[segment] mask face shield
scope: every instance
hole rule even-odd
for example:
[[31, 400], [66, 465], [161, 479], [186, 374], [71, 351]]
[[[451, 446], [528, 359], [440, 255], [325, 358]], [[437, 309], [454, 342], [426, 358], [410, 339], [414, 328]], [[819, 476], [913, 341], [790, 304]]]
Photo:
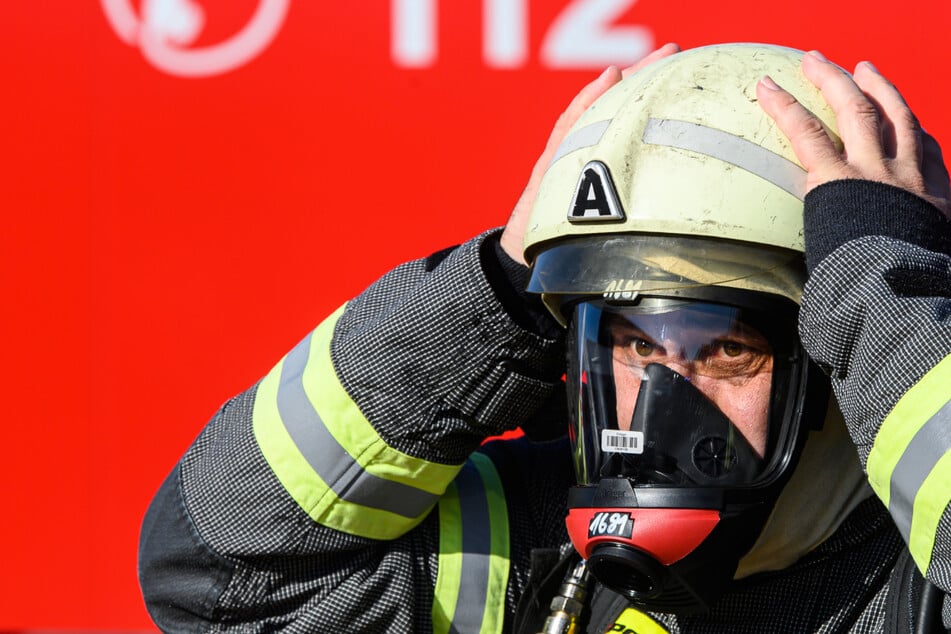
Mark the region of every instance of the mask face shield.
[[[568, 386], [572, 401], [576, 477], [580, 484], [595, 484], [603, 477], [626, 477], [639, 486], [696, 487], [755, 486], [769, 477], [767, 467], [783, 444], [778, 423], [770, 424], [770, 411], [781, 406], [780, 388], [788, 383], [789, 346], [768, 336], [753, 323], [763, 322], [766, 316], [734, 306], [687, 300], [645, 297], [635, 304], [612, 304], [603, 301], [579, 303], [574, 310], [569, 358]], [[795, 331], [785, 331], [786, 338], [795, 337]]]
[[622, 301], [601, 298], [576, 303], [569, 313], [567, 382], [574, 465], [578, 486], [569, 495], [569, 534], [598, 580], [647, 608], [685, 612], [705, 609], [713, 595], [731, 578], [737, 562], [760, 529], [779, 487], [801, 444], [800, 418], [805, 369], [796, 334], [796, 304], [783, 298], [739, 289], [707, 289], [696, 297], [645, 295]]

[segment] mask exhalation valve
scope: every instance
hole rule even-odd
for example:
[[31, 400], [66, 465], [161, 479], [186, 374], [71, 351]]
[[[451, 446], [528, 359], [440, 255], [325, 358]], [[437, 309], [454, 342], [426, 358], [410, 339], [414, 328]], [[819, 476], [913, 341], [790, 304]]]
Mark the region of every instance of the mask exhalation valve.
[[589, 570], [603, 585], [633, 601], [643, 601], [657, 596], [662, 592], [665, 573], [663, 566], [652, 557], [628, 545], [616, 543], [605, 543], [594, 547], [587, 562]]

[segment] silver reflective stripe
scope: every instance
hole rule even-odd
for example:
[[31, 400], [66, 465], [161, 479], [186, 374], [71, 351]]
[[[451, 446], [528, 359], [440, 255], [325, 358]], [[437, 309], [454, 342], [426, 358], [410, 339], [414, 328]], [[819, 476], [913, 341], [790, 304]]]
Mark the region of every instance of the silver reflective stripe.
[[567, 154], [574, 151], [597, 144], [610, 124], [612, 120], [607, 120], [594, 123], [578, 129], [567, 136], [558, 147], [554, 156], [551, 161], [552, 164]]
[[386, 480], [365, 471], [336, 440], [326, 427], [305, 393], [303, 382], [303, 373], [310, 353], [311, 333], [286, 356], [278, 386], [277, 405], [282, 422], [298, 449], [311, 467], [339, 498], [357, 504], [386, 511], [412, 519], [418, 518], [436, 503], [438, 496], [398, 482]]
[[485, 487], [476, 467], [470, 460], [465, 465], [455, 480], [458, 490], [462, 530], [462, 572], [456, 606], [449, 632], [455, 633], [480, 631], [483, 621], [489, 584], [491, 545], [491, 528], [489, 524], [489, 510]]
[[651, 118], [646, 125], [642, 139], [645, 143], [671, 147], [697, 152], [737, 166], [774, 184], [802, 201], [805, 194], [806, 171], [795, 163], [750, 141], [726, 132], [694, 123], [672, 120]]
[[922, 485], [937, 463], [951, 447], [951, 401], [949, 401], [919, 429], [912, 439], [895, 466], [890, 479], [889, 511], [907, 543], [910, 537], [915, 498]]

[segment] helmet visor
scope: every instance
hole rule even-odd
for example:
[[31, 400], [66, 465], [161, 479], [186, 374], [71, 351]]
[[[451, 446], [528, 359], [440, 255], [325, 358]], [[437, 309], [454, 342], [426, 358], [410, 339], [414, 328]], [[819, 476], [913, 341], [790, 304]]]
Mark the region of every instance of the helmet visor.
[[667, 236], [656, 234], [590, 236], [564, 240], [545, 249], [534, 260], [528, 290], [550, 298], [578, 294], [598, 294], [610, 299], [621, 301], [631, 299], [641, 293], [689, 293], [693, 289], [712, 286], [737, 288], [774, 294], [798, 302], [805, 277], [802, 254], [791, 250], [733, 241], [687, 236]]
[[574, 445], [576, 475], [580, 484], [593, 484], [604, 477], [627, 477], [637, 486], [730, 487], [755, 485], [768, 479], [774, 459], [785, 451], [792, 434], [781, 422], [795, 359], [792, 349], [795, 338], [794, 307], [783, 301], [764, 310], [728, 304], [669, 297], [641, 296], [634, 302], [620, 303], [602, 299], [580, 302], [574, 307], [570, 324], [568, 386], [573, 421], [570, 435]]

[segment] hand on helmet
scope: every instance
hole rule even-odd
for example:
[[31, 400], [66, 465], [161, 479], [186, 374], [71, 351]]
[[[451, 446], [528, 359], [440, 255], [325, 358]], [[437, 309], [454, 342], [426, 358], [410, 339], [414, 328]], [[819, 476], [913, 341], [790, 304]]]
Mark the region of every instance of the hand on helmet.
[[902, 188], [924, 198], [951, 217], [951, 185], [938, 142], [923, 129], [897, 89], [868, 62], [859, 62], [852, 76], [814, 51], [803, 56], [802, 69], [805, 76], [816, 86], [835, 113], [844, 151], [839, 151], [816, 117], [767, 76], [756, 86], [759, 103], [789, 139], [796, 155], [807, 171], [807, 191], [825, 182], [840, 179], [856, 179], [873, 180]]
[[596, 79], [584, 87], [573, 99], [555, 123], [544, 150], [534, 165], [529, 180], [510, 217], [500, 239], [501, 245], [510, 258], [518, 262], [525, 264], [522, 252], [522, 241], [537, 191], [542, 178], [558, 147], [571, 127], [594, 101], [622, 79], [653, 62], [680, 51], [679, 45], [669, 43], [657, 49], [634, 64], [622, 70], [614, 66], [610, 66]]

